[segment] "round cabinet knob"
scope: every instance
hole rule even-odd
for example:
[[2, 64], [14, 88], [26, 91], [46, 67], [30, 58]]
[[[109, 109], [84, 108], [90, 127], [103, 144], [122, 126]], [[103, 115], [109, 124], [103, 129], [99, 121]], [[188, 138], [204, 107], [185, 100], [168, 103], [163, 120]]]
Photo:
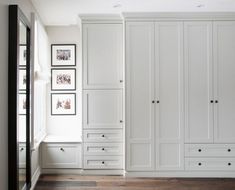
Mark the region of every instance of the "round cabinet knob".
[[21, 148], [20, 151], [23, 151], [24, 149], [25, 148]]
[[231, 166], [231, 163], [228, 163], [228, 166]]
[[103, 137], [105, 137], [104, 133], [102, 136]]
[[199, 149], [198, 148], [198, 152], [201, 152], [203, 150]]
[[106, 148], [102, 148], [102, 151], [106, 150], [104, 149]]
[[160, 103], [159, 99], [158, 101], [157, 99], [157, 103]]
[[118, 81], [121, 83], [123, 83], [123, 80]]
[[215, 100], [215, 103], [218, 103], [218, 100]]
[[155, 102], [153, 99], [152, 101], [153, 105]]
[[64, 149], [62, 148], [59, 149], [64, 152]]
[[103, 162], [102, 160], [102, 164], [105, 164], [104, 160]]
[[199, 163], [197, 164], [200, 166], [203, 164]]
[[120, 119], [120, 123], [123, 123], [122, 119], [121, 121]]
[[226, 150], [229, 152], [231, 152], [231, 149]]
[[211, 99], [210, 103], [214, 103], [213, 99], [212, 101]]

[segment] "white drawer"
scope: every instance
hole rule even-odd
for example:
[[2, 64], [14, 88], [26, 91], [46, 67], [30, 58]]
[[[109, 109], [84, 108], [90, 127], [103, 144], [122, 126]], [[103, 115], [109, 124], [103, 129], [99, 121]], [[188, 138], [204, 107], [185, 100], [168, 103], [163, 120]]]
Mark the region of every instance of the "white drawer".
[[42, 167], [45, 168], [81, 168], [82, 161], [81, 156], [81, 144], [73, 144], [67, 143], [65, 144], [43, 143], [42, 148]]
[[26, 145], [24, 144], [25, 145], [20, 144], [19, 147], [19, 168], [21, 169], [25, 169], [26, 167]]
[[186, 144], [185, 147], [185, 156], [188, 157], [226, 157], [235, 157], [235, 145], [233, 144]]
[[84, 150], [84, 155], [101, 155], [105, 156], [112, 155], [123, 155], [123, 144], [121, 143], [84, 143], [84, 147], [83, 152]]
[[85, 156], [84, 159], [84, 169], [123, 169], [123, 157], [121, 156]]
[[195, 170], [212, 171], [222, 171], [235, 170], [235, 158], [185, 158], [185, 169], [188, 170]]
[[123, 140], [123, 133], [122, 129], [118, 130], [84, 130], [83, 135], [84, 133], [84, 142], [122, 142]]

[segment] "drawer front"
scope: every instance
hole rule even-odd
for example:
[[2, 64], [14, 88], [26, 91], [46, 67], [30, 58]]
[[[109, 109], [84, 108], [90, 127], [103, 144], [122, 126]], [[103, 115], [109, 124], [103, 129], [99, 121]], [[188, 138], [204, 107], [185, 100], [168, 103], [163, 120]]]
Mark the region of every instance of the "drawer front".
[[112, 155], [123, 155], [123, 144], [121, 143], [84, 143], [84, 155], [101, 155], [105, 156]]
[[84, 159], [84, 169], [123, 169], [123, 157], [121, 156], [85, 156]]
[[43, 144], [42, 149], [42, 167], [45, 168], [81, 168], [81, 144]]
[[222, 171], [235, 170], [235, 158], [186, 158], [185, 161], [185, 169], [188, 170], [194, 170], [211, 171]]
[[233, 144], [186, 144], [185, 147], [185, 156], [188, 157], [216, 157], [214, 156], [221, 157], [235, 157], [235, 145]]
[[123, 140], [122, 129], [120, 130], [84, 130], [84, 142], [122, 142]]
[[21, 169], [25, 169], [26, 167], [26, 146], [24, 145], [19, 145], [19, 168]]

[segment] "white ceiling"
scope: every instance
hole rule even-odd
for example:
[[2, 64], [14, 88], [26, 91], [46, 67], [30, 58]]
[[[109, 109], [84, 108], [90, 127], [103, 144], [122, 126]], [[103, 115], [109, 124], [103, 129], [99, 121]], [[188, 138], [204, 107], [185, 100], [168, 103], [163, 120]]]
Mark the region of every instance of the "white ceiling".
[[235, 11], [235, 0], [31, 0], [37, 10], [45, 25], [73, 25], [77, 23], [78, 14], [91, 13], [110, 13], [133, 12], [183, 12], [181, 11], [189, 12], [212, 11], [231, 12]]

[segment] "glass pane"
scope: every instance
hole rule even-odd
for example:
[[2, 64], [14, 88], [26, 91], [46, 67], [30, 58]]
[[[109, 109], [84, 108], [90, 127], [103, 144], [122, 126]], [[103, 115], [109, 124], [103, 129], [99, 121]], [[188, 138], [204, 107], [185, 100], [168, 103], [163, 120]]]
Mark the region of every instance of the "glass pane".
[[19, 143], [18, 145], [19, 149], [19, 165], [18, 163], [19, 169], [19, 190], [23, 189], [26, 184], [26, 76], [26, 57], [27, 59], [26, 52], [26, 35], [27, 37], [26, 26], [21, 22], [20, 21], [19, 32], [19, 57], [18, 86], [18, 113], [19, 117], [18, 124], [18, 131], [19, 137], [18, 135]]

